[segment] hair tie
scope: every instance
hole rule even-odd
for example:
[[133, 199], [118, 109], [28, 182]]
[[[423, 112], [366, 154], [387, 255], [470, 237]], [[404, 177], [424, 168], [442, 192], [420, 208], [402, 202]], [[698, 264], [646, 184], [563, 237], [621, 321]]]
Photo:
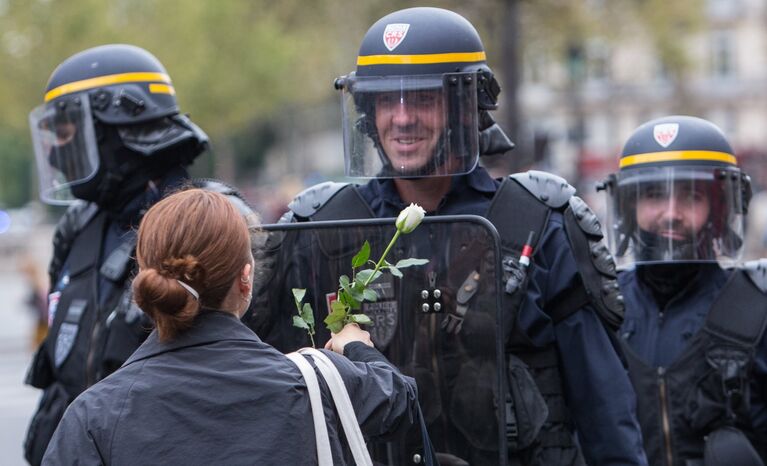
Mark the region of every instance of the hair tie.
[[199, 300], [199, 293], [193, 288], [188, 284], [180, 280], [176, 279], [177, 282], [184, 288], [197, 300]]

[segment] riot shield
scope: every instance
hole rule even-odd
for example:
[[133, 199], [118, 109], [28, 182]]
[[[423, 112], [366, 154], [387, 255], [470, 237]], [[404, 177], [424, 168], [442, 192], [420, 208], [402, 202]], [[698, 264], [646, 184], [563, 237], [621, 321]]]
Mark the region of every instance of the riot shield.
[[[402, 279], [385, 272], [372, 286], [379, 296], [375, 302], [364, 302], [361, 309], [373, 322], [367, 328], [377, 348], [405, 374], [414, 377], [418, 383], [419, 398], [430, 435], [441, 464], [506, 465], [505, 414], [505, 371], [500, 293], [501, 268], [498, 232], [486, 219], [476, 216], [426, 217], [414, 232], [401, 236], [386, 258], [391, 264], [406, 258], [429, 259], [429, 264], [402, 269]], [[330, 336], [323, 322], [336, 295], [340, 275], [351, 275], [351, 260], [366, 240], [371, 244], [371, 260], [379, 259], [395, 232], [394, 219], [361, 220], [264, 225], [269, 237], [256, 259], [264, 273], [254, 295], [253, 316], [246, 321], [262, 339], [286, 353], [310, 345], [306, 331], [292, 326], [292, 317], [297, 314], [291, 288], [306, 288], [305, 302], [312, 303], [317, 324], [316, 345], [321, 348]], [[422, 448], [420, 430], [415, 426], [404, 438], [386, 442], [373, 441], [369, 445], [376, 464], [385, 465], [417, 464]]]

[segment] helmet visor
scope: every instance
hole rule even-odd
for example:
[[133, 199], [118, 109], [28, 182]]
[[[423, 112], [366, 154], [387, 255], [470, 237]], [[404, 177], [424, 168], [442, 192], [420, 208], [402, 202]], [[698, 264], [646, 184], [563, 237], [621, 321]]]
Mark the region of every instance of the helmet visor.
[[52, 102], [37, 107], [28, 115], [39, 178], [41, 199], [48, 204], [65, 205], [75, 200], [70, 188], [87, 181], [95, 175], [99, 167], [98, 151], [88, 99], [79, 99], [62, 106]]
[[743, 245], [743, 199], [741, 187], [741, 175], [739, 169], [707, 166], [665, 166], [622, 170], [608, 185], [608, 243], [620, 268], [634, 263], [711, 262], [732, 263], [739, 259]]
[[476, 73], [451, 73], [436, 75], [384, 77], [357, 77], [353, 75], [346, 78], [342, 96], [345, 167], [347, 176], [384, 178], [441, 176], [468, 173], [475, 168], [479, 157]]

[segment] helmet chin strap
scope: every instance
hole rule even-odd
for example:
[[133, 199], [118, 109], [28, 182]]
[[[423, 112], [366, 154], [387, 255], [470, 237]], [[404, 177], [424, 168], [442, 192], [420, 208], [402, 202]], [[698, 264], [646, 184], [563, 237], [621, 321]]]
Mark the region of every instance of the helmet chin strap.
[[515, 144], [509, 138], [501, 128], [494, 120], [487, 110], [480, 110], [479, 114], [480, 122], [479, 141], [480, 151], [480, 155], [501, 155], [515, 148]]

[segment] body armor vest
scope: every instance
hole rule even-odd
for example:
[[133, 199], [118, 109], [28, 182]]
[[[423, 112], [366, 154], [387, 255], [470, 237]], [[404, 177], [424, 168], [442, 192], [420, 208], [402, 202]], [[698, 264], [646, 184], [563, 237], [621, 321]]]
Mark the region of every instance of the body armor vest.
[[750, 422], [750, 381], [756, 345], [762, 337], [767, 319], [767, 296], [749, 279], [744, 271], [735, 269], [712, 305], [701, 330], [692, 337], [687, 348], [669, 367], [653, 367], [642, 360], [624, 340], [623, 344], [629, 365], [629, 374], [637, 395], [638, 412], [645, 448], [650, 465], [684, 466], [688, 460], [702, 460], [706, 436], [722, 427], [734, 427], [745, 433], [755, 447], [764, 449], [765, 438], [757, 439]]
[[[622, 322], [623, 315], [622, 300], [619, 296], [615, 267], [603, 242], [599, 222], [583, 201], [573, 195], [575, 190], [561, 178], [542, 172], [530, 171], [505, 178], [496, 193], [485, 216], [499, 232], [503, 257], [504, 282], [518, 277], [518, 259], [531, 231], [533, 248], [547, 225], [552, 210], [563, 211], [567, 233], [585, 286], [570, 290], [567, 296], [559, 296], [547, 311], [556, 324], [587, 304], [592, 304], [612, 335]], [[507, 436], [510, 464], [537, 465], [585, 465], [574, 439], [574, 425], [565, 402], [563, 384], [559, 368], [559, 358], [554, 344], [537, 349], [515, 325], [518, 304], [526, 289], [522, 285], [512, 294], [504, 294], [504, 307], [510, 310], [505, 317], [512, 334], [506, 340], [509, 395], [506, 401]], [[354, 185], [328, 182], [311, 188], [298, 195], [289, 206], [290, 210], [280, 221], [361, 219], [375, 217]]]

